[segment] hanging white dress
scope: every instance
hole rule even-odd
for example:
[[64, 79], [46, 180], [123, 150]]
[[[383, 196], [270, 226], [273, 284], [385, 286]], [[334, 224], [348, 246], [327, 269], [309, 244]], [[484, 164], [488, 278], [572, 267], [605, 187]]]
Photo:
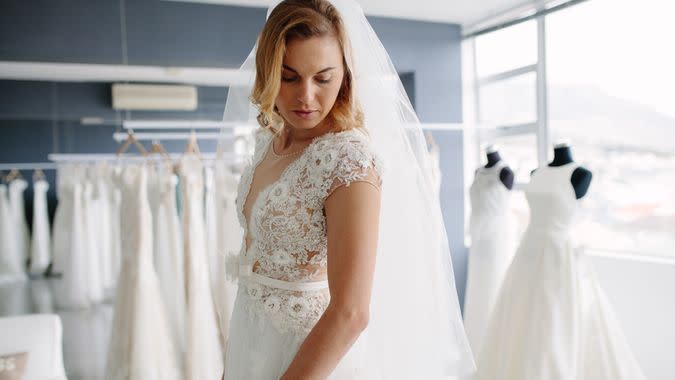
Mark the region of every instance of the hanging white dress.
[[216, 277], [218, 273], [218, 257], [217, 236], [218, 234], [216, 222], [217, 215], [214, 170], [210, 167], [204, 167], [204, 204], [205, 220], [206, 242], [209, 272], [212, 291], [215, 295], [216, 289]]
[[594, 379], [637, 380], [644, 378], [608, 301], [588, 261], [575, 250], [570, 231], [579, 207], [570, 178], [577, 165], [573, 163], [558, 167], [541, 167], [535, 171], [525, 192], [530, 208], [530, 224], [505, 276], [477, 362], [477, 379], [532, 380], [590, 380]]
[[51, 241], [47, 202], [47, 192], [49, 188], [48, 182], [44, 180], [38, 180], [33, 185], [34, 192], [33, 213], [31, 245], [31, 249], [30, 272], [34, 274], [43, 274], [47, 268], [51, 260]]
[[498, 294], [503, 278], [515, 252], [515, 239], [514, 222], [511, 212], [511, 191], [500, 181], [500, 173], [506, 165], [501, 161], [489, 168], [482, 167], [476, 170], [474, 180], [470, 188], [471, 210], [470, 223], [471, 245], [468, 260], [467, 288], [465, 293], [464, 312], [464, 325], [472, 350], [477, 354], [480, 350], [482, 340], [489, 321], [489, 317]]
[[56, 174], [56, 187], [57, 205], [53, 222], [52, 251], [53, 256], [51, 272], [55, 274], [63, 273], [70, 254], [71, 234], [71, 229], [73, 214], [73, 193], [75, 178], [75, 167], [71, 165], [65, 165], [58, 168]]
[[18, 178], [9, 183], [9, 199], [12, 211], [13, 219], [15, 224], [16, 232], [17, 248], [22, 256], [22, 265], [25, 266], [30, 256], [30, 240], [25, 213], [24, 191], [28, 187], [28, 183], [24, 179]]
[[96, 248], [99, 253], [99, 264], [102, 287], [106, 295], [111, 293], [114, 286], [114, 281], [112, 269], [112, 235], [111, 214], [109, 178], [110, 174], [110, 167], [104, 162], [93, 168], [91, 177], [93, 188], [92, 198], [96, 205], [96, 212], [95, 216], [97, 220], [95, 234], [95, 240]]
[[163, 380], [182, 379], [180, 368], [180, 358], [174, 346], [159, 283], [153, 265], [153, 238], [151, 213], [147, 198], [147, 177], [146, 168], [142, 166], [129, 166], [121, 173], [122, 201], [121, 217], [123, 221], [121, 227], [123, 260], [114, 308], [114, 314], [105, 376], [106, 380]]
[[185, 319], [186, 309], [183, 247], [181, 226], [177, 213], [175, 187], [177, 183], [177, 177], [171, 171], [171, 166], [152, 171], [153, 186], [148, 186], [148, 193], [153, 211], [154, 245], [154, 262], [167, 312], [175, 345], [178, 353], [183, 353], [185, 349]]
[[109, 167], [108, 172], [105, 177], [105, 181], [108, 188], [108, 201], [110, 216], [110, 265], [111, 287], [110, 291], [113, 292], [117, 284], [122, 259], [121, 250], [121, 236], [120, 232], [121, 226], [120, 214], [121, 206], [121, 192], [118, 181], [115, 180], [119, 175], [122, 169], [118, 166]]
[[8, 195], [8, 187], [4, 184], [0, 184], [0, 284], [23, 280], [27, 279], [23, 266], [23, 258], [17, 246], [15, 223]]
[[98, 244], [99, 234], [102, 221], [99, 214], [100, 207], [100, 201], [94, 198], [94, 189], [90, 178], [83, 183], [82, 203], [83, 207], [82, 239], [82, 243], [85, 248], [86, 286], [90, 303], [95, 304], [101, 303], [104, 298], [104, 289], [101, 263], [102, 259]]
[[[380, 168], [364, 134], [354, 130], [336, 133], [328, 133], [317, 138], [284, 170], [279, 179], [264, 187], [260, 186], [256, 196], [251, 190], [255, 169], [268, 153], [274, 135], [267, 130], [258, 130], [253, 165], [243, 172], [237, 199], [239, 219], [250, 240], [249, 248], [245, 242], [240, 253], [238, 271], [239, 287], [230, 326], [225, 366], [225, 379], [278, 379], [285, 372], [304, 340], [326, 309], [330, 299], [327, 280], [327, 247], [326, 220], [323, 212], [325, 199], [336, 188], [360, 181], [380, 187]], [[367, 362], [362, 354], [364, 347], [360, 338], [342, 359], [330, 376], [330, 380], [380, 379], [379, 370]], [[249, 219], [245, 213], [245, 207], [250, 210]]]
[[186, 343], [185, 367], [187, 380], [216, 379], [223, 374], [223, 357], [219, 339], [219, 334], [211, 287], [207, 254], [204, 212], [204, 186], [203, 165], [196, 155], [185, 155], [181, 161], [181, 185], [183, 197], [183, 231], [185, 262], [185, 278], [187, 290]]
[[239, 179], [227, 167], [226, 163], [222, 161], [217, 161], [214, 169], [215, 177], [217, 249], [217, 265], [215, 299], [221, 334], [221, 344], [226, 348], [227, 337], [238, 286], [235, 278], [227, 274], [226, 268], [229, 262], [237, 261], [237, 254], [241, 246], [243, 238], [243, 231], [238, 219], [236, 205], [237, 190]]
[[[84, 203], [84, 186], [75, 178], [70, 178], [71, 183], [66, 184], [59, 196], [59, 208], [70, 208], [64, 211], [62, 220], [68, 224], [60, 226], [60, 232], [55, 237], [55, 242], [60, 246], [55, 246], [54, 271], [62, 276], [56, 279], [54, 287], [54, 298], [57, 305], [61, 308], [81, 308], [88, 307], [91, 303], [89, 283], [90, 277], [89, 271], [88, 248], [87, 240], [84, 236], [85, 231], [86, 211]], [[83, 174], [76, 171], [78, 176]], [[59, 237], [62, 232], [63, 236]]]

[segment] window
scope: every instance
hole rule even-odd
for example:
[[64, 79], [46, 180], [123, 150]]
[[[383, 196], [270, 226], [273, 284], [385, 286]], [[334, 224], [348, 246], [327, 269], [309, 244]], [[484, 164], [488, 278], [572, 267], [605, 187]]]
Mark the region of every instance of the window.
[[[471, 136], [466, 152], [465, 163], [470, 167], [464, 168], [467, 175], [466, 188], [470, 187], [475, 167], [486, 161], [481, 148], [488, 144], [496, 144], [502, 157], [514, 171], [517, 185], [528, 181], [532, 170], [538, 166], [540, 140], [547, 138], [539, 132], [544, 125], [538, 118], [537, 83], [540, 76], [538, 69], [538, 20], [534, 19], [464, 41], [463, 49], [465, 122], [476, 127], [471, 131], [467, 131]], [[528, 209], [523, 193], [518, 193], [512, 209], [517, 218], [519, 231], [523, 231], [528, 221]], [[466, 221], [470, 212], [470, 203], [467, 195], [465, 203]]]
[[671, 10], [666, 2], [651, 0], [639, 3], [597, 0], [580, 4], [547, 17], [547, 66], [549, 105], [549, 125], [552, 139], [567, 138], [572, 142], [575, 159], [593, 172], [594, 178], [584, 206], [587, 221], [582, 239], [589, 248], [606, 251], [653, 255], [674, 255], [675, 235], [675, 110], [672, 106], [672, 90], [675, 86], [675, 57], [671, 52], [672, 37], [675, 33]]

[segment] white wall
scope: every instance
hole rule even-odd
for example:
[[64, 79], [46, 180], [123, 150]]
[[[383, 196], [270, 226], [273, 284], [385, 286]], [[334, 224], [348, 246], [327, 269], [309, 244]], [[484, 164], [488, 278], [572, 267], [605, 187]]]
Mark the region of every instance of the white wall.
[[593, 256], [592, 260], [602, 286], [613, 305], [617, 316], [624, 329], [625, 334], [647, 378], [651, 380], [675, 380], [675, 260], [653, 261]]

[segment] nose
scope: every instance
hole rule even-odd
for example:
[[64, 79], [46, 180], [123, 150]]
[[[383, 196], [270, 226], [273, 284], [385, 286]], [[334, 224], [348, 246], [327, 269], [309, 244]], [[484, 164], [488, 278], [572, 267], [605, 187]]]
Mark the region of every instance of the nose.
[[306, 105], [311, 104], [315, 94], [315, 90], [313, 84], [308, 81], [302, 81], [298, 89], [297, 100]]

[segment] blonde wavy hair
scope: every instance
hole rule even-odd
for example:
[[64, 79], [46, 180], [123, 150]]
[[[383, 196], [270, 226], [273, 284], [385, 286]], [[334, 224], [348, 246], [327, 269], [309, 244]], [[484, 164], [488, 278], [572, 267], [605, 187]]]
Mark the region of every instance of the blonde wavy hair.
[[337, 38], [343, 54], [344, 75], [342, 84], [333, 107], [327, 116], [333, 123], [333, 131], [339, 131], [364, 127], [364, 116], [360, 105], [356, 97], [352, 72], [352, 62], [351, 51], [341, 18], [335, 7], [326, 0], [284, 0], [273, 9], [263, 28], [257, 41], [256, 62], [256, 77], [250, 100], [259, 109], [258, 122], [262, 127], [277, 133], [283, 128], [285, 121], [275, 108], [275, 101], [280, 90], [283, 59], [287, 43], [294, 39], [308, 39], [314, 37], [333, 36]]

